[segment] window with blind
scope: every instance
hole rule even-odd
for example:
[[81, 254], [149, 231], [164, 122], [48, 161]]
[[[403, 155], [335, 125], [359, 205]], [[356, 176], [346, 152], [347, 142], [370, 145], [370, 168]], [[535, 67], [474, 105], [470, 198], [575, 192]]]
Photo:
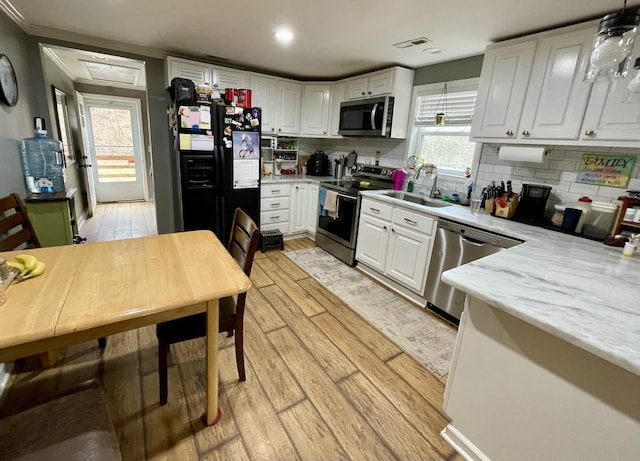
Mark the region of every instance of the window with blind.
[[[464, 177], [466, 169], [472, 167], [476, 147], [475, 143], [469, 141], [472, 117], [474, 111], [477, 92], [477, 78], [447, 83], [446, 102], [443, 92], [444, 83], [418, 86], [414, 88], [414, 96], [413, 125], [409, 148], [408, 156], [418, 156], [428, 163], [432, 163], [438, 166], [439, 173], [453, 176]], [[445, 113], [445, 125], [436, 125], [436, 113]]]

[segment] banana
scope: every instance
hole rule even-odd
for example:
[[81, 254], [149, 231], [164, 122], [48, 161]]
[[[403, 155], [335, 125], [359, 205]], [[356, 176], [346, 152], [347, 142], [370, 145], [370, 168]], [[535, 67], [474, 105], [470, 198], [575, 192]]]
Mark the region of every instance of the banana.
[[31, 255], [26, 254], [16, 255], [15, 258], [16, 260], [24, 264], [24, 271], [25, 269], [28, 273], [29, 272], [33, 271], [36, 267], [38, 261], [37, 258]]
[[37, 261], [36, 266], [35, 268], [26, 275], [22, 277], [22, 281], [29, 278], [36, 277], [40, 275], [44, 272], [45, 268], [45, 264], [41, 261]]
[[26, 270], [24, 264], [16, 261], [7, 261], [7, 264], [8, 266], [16, 269], [21, 273]]

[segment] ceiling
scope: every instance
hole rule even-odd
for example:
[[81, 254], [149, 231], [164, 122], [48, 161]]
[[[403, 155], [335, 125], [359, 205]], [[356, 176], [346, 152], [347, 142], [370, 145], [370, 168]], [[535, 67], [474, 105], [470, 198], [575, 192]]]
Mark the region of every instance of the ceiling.
[[[490, 42], [599, 17], [622, 7], [621, 0], [482, 0], [437, 1], [433, 0], [269, 0], [218, 1], [194, 0], [184, 3], [168, 0], [0, 0], [0, 8], [29, 34], [61, 39], [156, 57], [163, 57], [168, 54], [193, 58], [307, 80], [344, 77], [392, 65], [414, 68], [481, 54]], [[280, 26], [288, 26], [296, 37], [288, 47], [275, 42], [273, 34]], [[431, 42], [401, 49], [392, 45], [424, 36]], [[441, 48], [439, 55], [424, 52], [428, 48]], [[628, 6], [640, 6], [640, 1], [630, 0]]]

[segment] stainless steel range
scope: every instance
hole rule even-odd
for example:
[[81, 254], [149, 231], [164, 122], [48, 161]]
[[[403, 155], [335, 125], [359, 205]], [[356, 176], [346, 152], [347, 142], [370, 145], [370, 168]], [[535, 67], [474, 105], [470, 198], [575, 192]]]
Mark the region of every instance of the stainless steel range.
[[[385, 167], [355, 164], [351, 170], [352, 175], [350, 179], [320, 183], [320, 196], [318, 210], [318, 219], [315, 240], [316, 245], [324, 249], [344, 262], [352, 266], [356, 265], [355, 254], [361, 198], [359, 192], [367, 190], [375, 190], [392, 189], [393, 183], [390, 177], [394, 169]], [[329, 214], [325, 208], [327, 196], [331, 199], [332, 195], [329, 191], [337, 194], [336, 209], [334, 213]]]

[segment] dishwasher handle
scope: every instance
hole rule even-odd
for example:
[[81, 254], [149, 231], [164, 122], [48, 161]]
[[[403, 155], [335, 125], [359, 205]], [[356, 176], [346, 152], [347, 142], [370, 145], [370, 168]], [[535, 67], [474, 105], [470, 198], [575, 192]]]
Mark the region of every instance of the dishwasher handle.
[[487, 245], [488, 243], [460, 234], [460, 238], [463, 240], [468, 242], [473, 245], [480, 247]]

